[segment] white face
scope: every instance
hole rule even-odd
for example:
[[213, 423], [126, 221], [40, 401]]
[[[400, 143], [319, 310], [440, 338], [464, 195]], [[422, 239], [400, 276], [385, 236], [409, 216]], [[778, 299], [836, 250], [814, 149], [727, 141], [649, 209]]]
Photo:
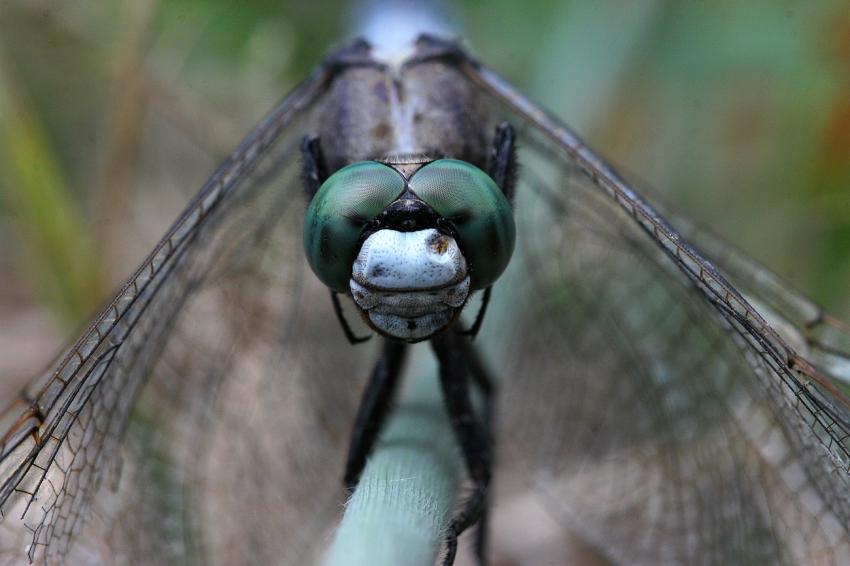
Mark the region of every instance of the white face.
[[470, 284], [466, 261], [454, 239], [434, 229], [406, 232], [384, 229], [373, 233], [363, 244], [353, 266], [350, 288], [353, 299], [375, 328], [386, 335], [406, 341], [417, 341], [427, 338], [443, 329], [453, 321], [458, 310], [464, 305], [469, 294]]

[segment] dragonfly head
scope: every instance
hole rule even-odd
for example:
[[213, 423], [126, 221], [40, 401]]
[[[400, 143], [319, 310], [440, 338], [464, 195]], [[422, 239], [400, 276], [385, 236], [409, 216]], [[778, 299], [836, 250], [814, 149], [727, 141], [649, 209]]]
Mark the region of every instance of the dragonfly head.
[[323, 183], [308, 207], [304, 230], [305, 251], [313, 272], [333, 291], [350, 295], [368, 324], [378, 332], [391, 338], [412, 342], [427, 339], [448, 327], [456, 320], [472, 291], [489, 287], [507, 266], [514, 247], [515, 228], [510, 205], [495, 182], [480, 169], [466, 162], [439, 158], [411, 171], [376, 161], [359, 162], [340, 169]]

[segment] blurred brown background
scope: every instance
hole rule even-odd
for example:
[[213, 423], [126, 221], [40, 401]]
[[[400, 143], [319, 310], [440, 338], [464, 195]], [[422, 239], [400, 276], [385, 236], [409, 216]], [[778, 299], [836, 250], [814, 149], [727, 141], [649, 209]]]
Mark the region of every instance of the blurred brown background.
[[[337, 42], [351, 35], [352, 16], [375, 7], [323, 0], [279, 2], [266, 1], [144, 0], [85, 1], [11, 0], [0, 4], [0, 399], [45, 365], [141, 260], [207, 176], [255, 122]], [[697, 2], [620, 0], [607, 2], [544, 0], [477, 2], [470, 0], [442, 6], [475, 55], [562, 116], [596, 148], [678, 210], [698, 220], [790, 280], [844, 320], [850, 320], [850, 6], [840, 0], [801, 3], [778, 0]]]

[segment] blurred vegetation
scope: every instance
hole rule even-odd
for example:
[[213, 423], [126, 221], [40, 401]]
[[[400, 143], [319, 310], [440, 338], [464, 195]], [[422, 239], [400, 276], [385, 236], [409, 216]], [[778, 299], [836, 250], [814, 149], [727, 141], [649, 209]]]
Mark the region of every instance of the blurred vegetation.
[[[807, 3], [778, 0], [696, 2], [615, 0], [608, 2], [543, 0], [478, 2], [470, 0], [444, 6], [476, 55], [565, 118], [600, 151], [684, 211], [771, 267], [845, 319], [850, 316], [850, 6], [840, 0], [821, 0]], [[0, 314], [44, 307], [58, 322], [60, 336], [81, 323], [140, 260], [219, 161], [278, 98], [305, 76], [327, 50], [351, 34], [352, 6], [326, 0], [275, 2], [268, 1], [138, 0], [51, 2], [44, 0], [12, 0], [0, 6]], [[0, 357], [9, 355], [0, 343]]]

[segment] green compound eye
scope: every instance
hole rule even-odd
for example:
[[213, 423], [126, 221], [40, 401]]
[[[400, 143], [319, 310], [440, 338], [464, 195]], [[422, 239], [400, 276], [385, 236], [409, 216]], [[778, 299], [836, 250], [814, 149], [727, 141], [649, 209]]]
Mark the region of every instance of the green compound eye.
[[356, 257], [358, 241], [365, 226], [405, 190], [405, 182], [401, 175], [386, 165], [371, 161], [351, 164], [334, 173], [322, 184], [308, 207], [303, 232], [305, 252], [311, 268], [324, 284], [335, 291], [344, 293], [348, 291], [352, 265]]
[[452, 159], [441, 159], [428, 164], [414, 174], [409, 183], [411, 190], [443, 217], [450, 222], [458, 234], [459, 244], [470, 268], [472, 289], [481, 289], [492, 285], [508, 265], [515, 244], [515, 226], [511, 206], [498, 186], [484, 171], [468, 163]]

